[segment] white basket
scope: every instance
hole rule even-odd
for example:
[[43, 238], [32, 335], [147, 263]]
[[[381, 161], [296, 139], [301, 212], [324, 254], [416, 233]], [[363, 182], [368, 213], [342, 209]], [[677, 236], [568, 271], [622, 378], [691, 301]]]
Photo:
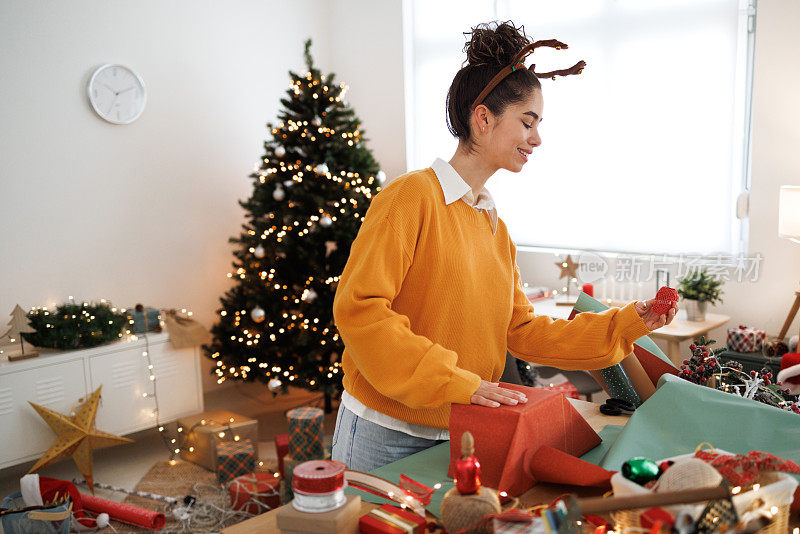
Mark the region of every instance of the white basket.
[[[754, 491], [743, 492], [733, 496], [732, 500], [735, 508], [740, 517], [750, 506], [756, 498], [762, 499], [767, 506], [781, 507], [790, 505], [793, 500], [794, 493], [799, 483], [793, 477], [785, 473], [777, 472], [762, 472], [759, 478], [760, 488]], [[621, 472], [616, 472], [611, 479], [612, 488], [615, 497], [651, 494], [653, 491], [623, 477]], [[684, 511], [689, 513], [696, 520], [707, 504], [702, 503], [691, 505], [676, 505], [663, 508], [675, 516]], [[693, 453], [665, 459], [658, 462], [671, 460], [676, 462], [695, 457]], [[715, 448], [714, 452], [725, 455], [730, 453]]]

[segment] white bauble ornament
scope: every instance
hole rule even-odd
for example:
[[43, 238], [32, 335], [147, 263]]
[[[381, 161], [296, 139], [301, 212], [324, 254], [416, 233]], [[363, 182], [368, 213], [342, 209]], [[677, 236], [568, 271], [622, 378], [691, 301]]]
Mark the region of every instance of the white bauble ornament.
[[273, 378], [268, 381], [268, 389], [272, 392], [276, 392], [280, 389], [282, 385], [281, 381], [275, 378]]
[[320, 225], [324, 227], [330, 227], [332, 223], [332, 219], [328, 216], [323, 216], [320, 220]]
[[250, 313], [252, 320], [257, 323], [264, 321], [265, 317], [265, 310], [257, 305]]
[[383, 183], [385, 181], [386, 177], [386, 175], [384, 171], [380, 170], [376, 173], [376, 178], [377, 178], [379, 182]]
[[304, 299], [304, 300], [308, 302], [312, 302], [316, 299], [318, 295], [316, 293], [313, 289], [309, 289], [305, 292]]
[[273, 197], [276, 201], [280, 201], [284, 199], [285, 195], [285, 193], [283, 189], [279, 187], [275, 189], [273, 193]]
[[265, 256], [266, 252], [263, 246], [262, 245], [258, 245], [254, 250], [254, 256], [257, 258], [262, 258]]
[[312, 120], [312, 124], [318, 127], [321, 126], [322, 122], [320, 118], [318, 117], [316, 117]]
[[283, 146], [279, 146], [275, 148], [274, 153], [277, 157], [281, 157], [285, 156], [286, 152], [285, 148]]
[[319, 174], [326, 174], [330, 171], [325, 163], [321, 163], [314, 168], [315, 172]]
[[290, 187], [295, 183], [291, 180], [287, 180], [283, 182], [283, 185], [288, 188], [289, 187]]

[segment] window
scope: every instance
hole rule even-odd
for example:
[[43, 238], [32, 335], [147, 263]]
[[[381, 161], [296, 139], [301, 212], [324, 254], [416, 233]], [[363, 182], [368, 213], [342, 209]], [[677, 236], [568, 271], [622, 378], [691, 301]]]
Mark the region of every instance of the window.
[[409, 169], [425, 168], [438, 156], [448, 160], [458, 145], [446, 129], [445, 102], [448, 86], [465, 59], [463, 33], [479, 22], [508, 19], [525, 26], [526, 33], [534, 39], [556, 38], [570, 45], [564, 52], [538, 48], [526, 64], [536, 63], [538, 71], [565, 68], [584, 58], [588, 65], [581, 75], [542, 81], [545, 119], [540, 128], [543, 142], [520, 174], [499, 171], [487, 184], [514, 239], [520, 247], [592, 250], [607, 252], [673, 254], [746, 254], [746, 213], [737, 219], [737, 198], [748, 188], [750, 103], [755, 0], [578, 0], [562, 2], [519, 0], [443, 1], [405, 0], [407, 138]]

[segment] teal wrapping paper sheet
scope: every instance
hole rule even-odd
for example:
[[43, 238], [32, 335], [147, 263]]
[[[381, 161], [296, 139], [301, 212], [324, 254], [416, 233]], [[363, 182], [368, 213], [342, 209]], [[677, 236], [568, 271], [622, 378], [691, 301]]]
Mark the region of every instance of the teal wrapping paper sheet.
[[[369, 472], [393, 483], [398, 485], [401, 474], [429, 487], [433, 488], [436, 483], [441, 483], [441, 488], [435, 490], [427, 510], [437, 517], [441, 517], [441, 504], [444, 494], [454, 486], [454, 482], [447, 474], [450, 458], [450, 443], [446, 442], [435, 446]], [[363, 491], [348, 487], [345, 491], [350, 494], [359, 495], [365, 501], [380, 504], [388, 503], [395, 504], [391, 501]]]
[[800, 463], [800, 419], [799, 415], [732, 394], [692, 383], [671, 375], [663, 375], [655, 394], [636, 411], [624, 427], [608, 427], [600, 434], [604, 441], [601, 445], [585, 454], [582, 458], [610, 470], [619, 470], [625, 461], [635, 456], [644, 456], [657, 460], [677, 455], [694, 453], [697, 446], [704, 442], [731, 453], [745, 454], [752, 450], [765, 451], [784, 459]]

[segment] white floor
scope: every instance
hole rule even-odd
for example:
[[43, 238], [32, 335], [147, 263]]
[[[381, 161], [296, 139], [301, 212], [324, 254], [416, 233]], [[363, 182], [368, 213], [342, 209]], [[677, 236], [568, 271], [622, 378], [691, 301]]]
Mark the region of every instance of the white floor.
[[[285, 411], [300, 405], [315, 405], [319, 400], [320, 395], [302, 390], [293, 390], [288, 394], [274, 397], [262, 383], [237, 384], [205, 395], [205, 410], [224, 408], [240, 414], [259, 419], [259, 456], [263, 459], [273, 459], [277, 457], [273, 439], [274, 435], [287, 432], [284, 415]], [[93, 468], [95, 481], [131, 490], [156, 462], [169, 460], [170, 454], [156, 428], [125, 436], [135, 440], [131, 443], [95, 451]], [[31, 461], [26, 463], [0, 470], [0, 498], [19, 490], [19, 479], [35, 464]], [[69, 480], [82, 477], [70, 458], [37, 471], [43, 476]], [[334, 430], [336, 413], [334, 403], [334, 413], [326, 415], [324, 428], [328, 442]], [[126, 497], [123, 493], [98, 490], [97, 496], [119, 501]]]

